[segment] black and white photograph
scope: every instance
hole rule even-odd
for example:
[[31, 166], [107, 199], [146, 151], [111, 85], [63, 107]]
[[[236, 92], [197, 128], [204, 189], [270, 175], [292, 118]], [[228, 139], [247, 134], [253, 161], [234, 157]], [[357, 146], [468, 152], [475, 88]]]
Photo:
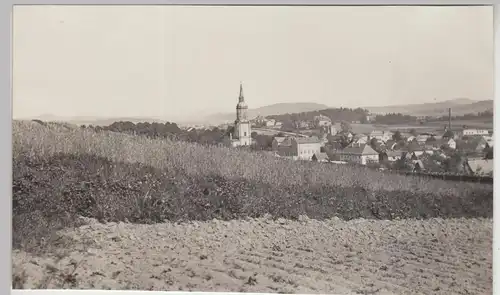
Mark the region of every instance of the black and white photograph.
[[17, 5], [12, 12], [12, 289], [65, 289], [230, 292], [298, 294], [391, 294], [484, 295], [493, 293], [493, 259], [494, 35], [492, 6], [414, 6], [126, 5]]

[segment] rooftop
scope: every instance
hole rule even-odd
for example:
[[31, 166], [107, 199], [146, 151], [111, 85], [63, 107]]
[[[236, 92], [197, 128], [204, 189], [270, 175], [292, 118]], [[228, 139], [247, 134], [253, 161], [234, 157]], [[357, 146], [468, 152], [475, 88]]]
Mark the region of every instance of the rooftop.
[[479, 172], [482, 174], [487, 174], [493, 172], [494, 161], [492, 160], [486, 160], [482, 159], [484, 160], [469, 160], [468, 163], [469, 166], [473, 172], [481, 171]]
[[346, 147], [343, 151], [342, 149], [342, 154], [364, 155], [378, 155], [378, 153], [372, 148], [369, 145], [365, 144], [361, 144], [363, 145], [356, 146], [352, 146]]
[[298, 143], [296, 144], [306, 144], [317, 143], [321, 143], [321, 141], [318, 137], [314, 136], [312, 137], [306, 137], [294, 138], [292, 139]]

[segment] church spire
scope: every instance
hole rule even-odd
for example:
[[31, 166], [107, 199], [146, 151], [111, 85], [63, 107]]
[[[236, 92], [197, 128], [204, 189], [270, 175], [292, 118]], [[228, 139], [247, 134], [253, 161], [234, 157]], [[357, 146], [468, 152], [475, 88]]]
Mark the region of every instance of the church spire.
[[239, 98], [239, 102], [244, 102], [243, 88], [242, 83], [240, 80], [240, 91]]

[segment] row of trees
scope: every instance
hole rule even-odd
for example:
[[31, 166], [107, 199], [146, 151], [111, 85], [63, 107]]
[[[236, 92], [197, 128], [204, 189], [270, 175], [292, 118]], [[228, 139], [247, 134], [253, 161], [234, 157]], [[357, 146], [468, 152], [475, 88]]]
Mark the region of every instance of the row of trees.
[[214, 145], [223, 143], [225, 139], [232, 130], [229, 128], [225, 130], [220, 128], [206, 129], [193, 129], [189, 131], [179, 128], [176, 123], [167, 122], [165, 123], [159, 123], [155, 122], [153, 123], [143, 122], [135, 124], [135, 123], [127, 121], [123, 121], [119, 122], [115, 122], [108, 126], [82, 126], [82, 128], [90, 128], [98, 132], [101, 131], [109, 131], [125, 133], [137, 135], [143, 135], [152, 138], [167, 138], [192, 142], [196, 142], [201, 144]]
[[[124, 122], [115, 122], [108, 126], [82, 126], [82, 128], [89, 128], [95, 131], [108, 131], [147, 136], [151, 138], [166, 138], [202, 144], [205, 145], [212, 145], [225, 144], [229, 137], [229, 134], [234, 131], [234, 127], [231, 126], [226, 129], [221, 129], [216, 127], [211, 129], [192, 129], [189, 131], [179, 128], [176, 123], [172, 123], [168, 122], [164, 123], [149, 123], [147, 122], [134, 124], [133, 122], [126, 121]], [[271, 150], [274, 136], [258, 134], [253, 131], [251, 135], [255, 144], [251, 148], [255, 150]], [[277, 136], [285, 136], [282, 134], [277, 134]]]
[[404, 115], [400, 113], [387, 113], [389, 114], [379, 115], [375, 116], [374, 121], [374, 123], [390, 125], [399, 124], [403, 124], [414, 123], [419, 119], [415, 116], [408, 115]]
[[[433, 117], [431, 116], [426, 116], [423, 118], [419, 119], [419, 117], [410, 115], [406, 115], [399, 113], [387, 113], [389, 114], [379, 115], [375, 116], [374, 123], [390, 125], [414, 123], [418, 121], [422, 123], [426, 122], [439, 121], [448, 121], [450, 117], [446, 116]], [[488, 119], [493, 118], [493, 111], [485, 111], [483, 112], [473, 113], [456, 116], [452, 116], [451, 119], [455, 121], [460, 120]]]
[[359, 121], [362, 123], [366, 123], [366, 116], [370, 113], [366, 110], [361, 108], [351, 109], [353, 108], [331, 108], [322, 110], [298, 113], [275, 115], [267, 116], [266, 119], [273, 119], [277, 121], [282, 122], [282, 129], [290, 132], [295, 131], [298, 129], [299, 122], [309, 122], [313, 121], [315, 117], [321, 115], [325, 116], [329, 118], [333, 121], [346, 121], [348, 122]]
[[[473, 113], [466, 114], [459, 116], [452, 116], [451, 119], [454, 120], [464, 120], [485, 119], [489, 119], [493, 118], [493, 111], [486, 110], [488, 111]], [[425, 118], [429, 121], [448, 121], [448, 116], [441, 116], [436, 118], [428, 117]]]

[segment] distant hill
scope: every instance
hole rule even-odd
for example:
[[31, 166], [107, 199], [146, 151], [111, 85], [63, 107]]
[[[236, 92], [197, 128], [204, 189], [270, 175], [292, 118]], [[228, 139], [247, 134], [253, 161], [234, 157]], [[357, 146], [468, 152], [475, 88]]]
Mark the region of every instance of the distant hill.
[[488, 110], [493, 112], [493, 100], [489, 100], [477, 101], [465, 98], [459, 98], [440, 102], [416, 104], [400, 105], [377, 107], [364, 107], [374, 114], [395, 113], [399, 113], [407, 115], [420, 116], [443, 116], [448, 114], [448, 108], [452, 108], [452, 115], [462, 115], [470, 113], [484, 112]]
[[[329, 108], [327, 105], [314, 103], [308, 103], [304, 102], [302, 103], [279, 103], [248, 110], [248, 114], [249, 118], [254, 118], [260, 115], [261, 116], [280, 115], [290, 113], [298, 113], [315, 111]], [[213, 123], [217, 123], [227, 121], [235, 121], [235, 112], [232, 113], [221, 113], [210, 115], [204, 118], [207, 122]]]
[[39, 116], [26, 118], [19, 118], [22, 120], [31, 120], [36, 119], [47, 122], [55, 121], [56, 122], [65, 122], [77, 125], [83, 125], [106, 126], [113, 124], [111, 123], [122, 121], [129, 121], [134, 123], [145, 122], [151, 122], [165, 123], [166, 121], [155, 118], [139, 117], [118, 117], [114, 118], [112, 117], [108, 118], [104, 117], [92, 117], [88, 116], [82, 117], [67, 117], [57, 116], [49, 114]]

